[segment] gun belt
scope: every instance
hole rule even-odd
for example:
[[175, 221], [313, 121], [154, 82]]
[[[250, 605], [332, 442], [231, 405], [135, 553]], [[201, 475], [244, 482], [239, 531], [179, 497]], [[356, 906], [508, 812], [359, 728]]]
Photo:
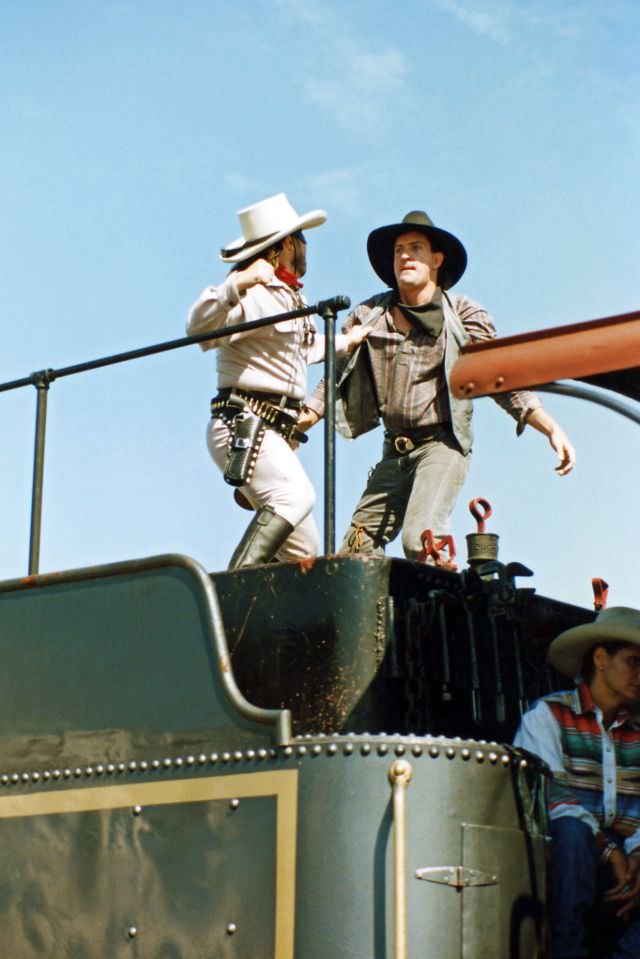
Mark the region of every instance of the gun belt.
[[[290, 412], [285, 409], [281, 409], [265, 401], [240, 391], [232, 392], [242, 400], [244, 406], [264, 421], [267, 426], [286, 437], [295, 426], [295, 418], [294, 411]], [[229, 402], [229, 395], [218, 395], [211, 400], [211, 417], [220, 417], [228, 424], [241, 409], [238, 405]]]

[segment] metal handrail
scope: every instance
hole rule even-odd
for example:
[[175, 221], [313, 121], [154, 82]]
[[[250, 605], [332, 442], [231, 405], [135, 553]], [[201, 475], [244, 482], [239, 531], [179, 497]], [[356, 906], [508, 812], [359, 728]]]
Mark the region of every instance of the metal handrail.
[[39, 573], [47, 405], [48, 391], [51, 383], [61, 378], [205, 342], [228, 337], [239, 332], [243, 333], [290, 319], [294, 319], [316, 314], [324, 318], [326, 334], [325, 363], [325, 413], [324, 468], [325, 554], [333, 553], [335, 548], [335, 395], [333, 385], [335, 381], [335, 320], [338, 312], [349, 308], [350, 300], [345, 296], [336, 296], [311, 305], [275, 315], [205, 333], [180, 338], [104, 357], [57, 369], [45, 369], [15, 380], [0, 384], [0, 393], [18, 389], [27, 386], [34, 386], [37, 391], [36, 419], [29, 555], [29, 576]]

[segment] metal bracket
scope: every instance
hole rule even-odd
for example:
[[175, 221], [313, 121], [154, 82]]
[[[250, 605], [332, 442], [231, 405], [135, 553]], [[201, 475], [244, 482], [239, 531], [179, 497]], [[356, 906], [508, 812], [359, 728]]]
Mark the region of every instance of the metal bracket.
[[471, 886], [482, 886], [497, 885], [499, 880], [497, 876], [486, 872], [461, 866], [444, 866], [440, 867], [428, 867], [416, 870], [415, 878], [430, 882], [448, 885], [458, 890]]
[[38, 389], [49, 389], [49, 385], [56, 379], [56, 372], [52, 369], [48, 368], [43, 370], [32, 373], [29, 378], [30, 382]]

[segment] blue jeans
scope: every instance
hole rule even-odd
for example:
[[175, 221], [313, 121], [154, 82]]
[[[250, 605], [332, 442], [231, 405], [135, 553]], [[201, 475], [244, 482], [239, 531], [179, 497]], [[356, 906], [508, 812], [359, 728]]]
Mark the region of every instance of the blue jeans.
[[[612, 881], [609, 869], [600, 865], [600, 856], [591, 827], [579, 820], [569, 816], [550, 821], [549, 832], [553, 840], [551, 856], [550, 901], [552, 948], [552, 959], [566, 959], [588, 955], [585, 940], [587, 921], [594, 911], [599, 909], [599, 901]], [[630, 920], [618, 922], [619, 935], [609, 959], [640, 959], [640, 919], [633, 915]], [[611, 834], [610, 839], [620, 843], [620, 838]]]

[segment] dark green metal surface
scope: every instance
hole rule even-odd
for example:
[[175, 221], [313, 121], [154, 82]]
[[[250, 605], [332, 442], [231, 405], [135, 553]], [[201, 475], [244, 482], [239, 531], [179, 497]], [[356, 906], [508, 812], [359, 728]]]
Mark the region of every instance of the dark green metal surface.
[[136, 816], [131, 809], [40, 816], [33, 818], [0, 821], [0, 927], [2, 931], [2, 954], [13, 959], [121, 959], [233, 959], [273, 957], [275, 896], [275, 799], [270, 797], [243, 799], [234, 810], [226, 800], [145, 807]]
[[[504, 685], [506, 730], [519, 708], [514, 649], [519, 648], [528, 693], [547, 679], [543, 664], [545, 643], [561, 621], [584, 621], [590, 613], [541, 601], [529, 591], [497, 590], [459, 575], [398, 560], [320, 559], [310, 569], [295, 564], [221, 574], [212, 579], [189, 560], [173, 557], [0, 585], [0, 649], [4, 661], [0, 693], [0, 921], [7, 954], [15, 957], [214, 959], [393, 959], [391, 763], [401, 755], [415, 767], [407, 793], [407, 917], [411, 959], [510, 959], [517, 940], [519, 959], [533, 959], [542, 937], [544, 828], [538, 768], [523, 767], [516, 752], [492, 744], [409, 735], [287, 738], [281, 706], [292, 707], [300, 734], [323, 728], [422, 730], [432, 721], [464, 735], [465, 725], [482, 733], [495, 723], [496, 688], [491, 655], [498, 648]], [[497, 872], [495, 884], [461, 889], [415, 878], [416, 869], [460, 867]], [[295, 920], [295, 952], [274, 953], [274, 931], [282, 927], [282, 897], [276, 895], [276, 876]], [[476, 723], [470, 707], [473, 679], [469, 664], [469, 622], [474, 622], [481, 717]], [[275, 799], [277, 775], [298, 772], [298, 799]], [[235, 781], [252, 784], [235, 809], [223, 788]], [[230, 651], [216, 619], [216, 594], [220, 593]], [[292, 875], [284, 881], [282, 866], [297, 837]], [[239, 695], [230, 671], [229, 652], [243, 693]], [[197, 784], [212, 790], [204, 802]]]
[[[96, 811], [33, 815], [33, 805], [54, 792], [63, 801], [77, 782], [18, 785], [29, 814], [0, 819], [0, 917], [6, 954], [24, 959], [123, 959], [269, 959], [393, 959], [393, 814], [389, 769], [399, 756], [412, 764], [413, 774], [407, 790], [407, 928], [410, 956], [425, 959], [536, 959], [544, 933], [544, 818], [540, 774], [536, 764], [524, 767], [517, 751], [491, 744], [431, 738], [378, 737], [306, 738], [261, 757], [251, 750], [189, 767], [185, 756], [168, 769], [89, 778], [108, 804], [111, 786], [195, 788], [204, 776], [226, 788], [226, 799], [170, 805], [153, 803]], [[280, 906], [275, 883], [283, 845], [278, 846], [278, 805], [271, 793], [274, 775], [298, 775], [297, 825], [279, 815], [286, 846], [298, 840], [287, 917], [295, 921], [294, 951], [274, 951], [275, 916]], [[417, 870], [459, 867], [491, 873], [491, 883], [462, 889], [416, 878]], [[264, 794], [231, 802], [235, 783], [248, 777]], [[0, 813], [4, 814], [2, 797], [17, 793], [0, 789]]]
[[433, 733], [510, 741], [525, 706], [560, 682], [545, 666], [546, 647], [561, 630], [593, 618], [592, 612], [534, 595], [534, 590], [517, 588], [500, 579], [484, 582], [471, 573], [459, 574], [404, 560], [345, 557], [320, 558], [310, 567], [293, 563], [216, 574], [215, 580], [227, 631], [234, 672], [240, 688], [252, 702], [273, 708], [285, 706], [292, 710], [294, 732], [370, 732]]
[[[353, 741], [353, 752], [344, 756], [344, 741], [338, 741], [337, 753], [313, 754], [313, 742], [304, 742], [305, 755], [297, 761], [301, 774], [296, 930], [296, 956], [305, 959], [353, 959], [393, 959], [393, 813], [388, 773], [399, 749], [414, 769], [406, 794], [407, 818], [407, 921], [408, 957], [418, 959], [534, 959], [543, 936], [545, 845], [543, 816], [535, 770], [530, 768], [528, 780], [520, 771], [518, 758], [503, 766], [504, 749], [471, 742], [444, 740], [389, 741], [382, 737]], [[496, 883], [457, 890], [449, 885], [419, 880], [415, 875], [417, 869], [464, 866], [496, 875]], [[479, 833], [490, 841], [478, 842]]]
[[88, 570], [77, 575], [48, 576], [41, 585], [33, 582], [2, 584], [0, 598], [0, 752], [3, 772], [95, 760], [117, 760], [139, 754], [150, 758], [176, 746], [205, 741], [213, 749], [220, 740], [229, 748], [249, 742], [259, 745], [276, 741], [280, 714], [255, 711], [235, 690], [223, 637], [216, 628], [215, 594], [209, 577], [194, 562], [176, 557]]

